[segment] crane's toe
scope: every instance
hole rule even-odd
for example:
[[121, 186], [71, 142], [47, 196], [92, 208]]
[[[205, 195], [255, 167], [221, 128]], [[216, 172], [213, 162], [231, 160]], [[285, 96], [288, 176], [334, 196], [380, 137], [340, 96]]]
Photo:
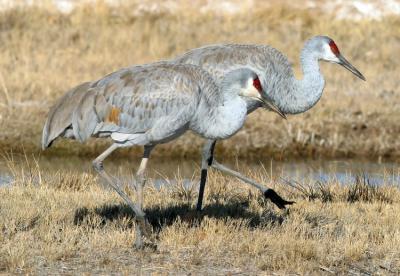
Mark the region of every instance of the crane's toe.
[[265, 198], [267, 198], [271, 200], [277, 207], [281, 209], [285, 209], [286, 207], [286, 205], [291, 205], [295, 203], [294, 201], [287, 201], [280, 196], [272, 189], [267, 189], [264, 193]]

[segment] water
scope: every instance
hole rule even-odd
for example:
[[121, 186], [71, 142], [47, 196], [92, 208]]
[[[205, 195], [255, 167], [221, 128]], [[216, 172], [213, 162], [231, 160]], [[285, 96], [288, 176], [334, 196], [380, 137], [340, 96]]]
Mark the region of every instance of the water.
[[311, 181], [325, 183], [334, 181], [345, 185], [346, 184], [353, 183], [357, 177], [362, 177], [368, 179], [371, 184], [376, 185], [388, 184], [391, 185], [398, 185], [400, 182], [400, 168], [397, 163], [391, 162], [374, 162], [366, 160], [313, 160], [311, 161], [291, 162], [282, 164], [282, 174], [286, 176], [289, 179], [293, 179], [300, 182], [308, 180]]
[[[343, 184], [353, 183], [358, 176], [367, 177], [371, 184], [378, 185], [386, 184], [395, 185], [400, 185], [400, 169], [397, 163], [391, 162], [375, 162], [364, 160], [302, 160], [279, 162], [271, 160], [260, 160], [259, 162], [240, 159], [241, 160], [229, 160], [222, 163], [246, 174], [250, 170], [265, 174], [268, 178], [281, 179], [300, 182], [319, 182], [323, 183], [336, 182]], [[152, 158], [149, 163], [149, 177], [153, 179], [157, 187], [174, 183], [177, 178], [183, 180], [185, 185], [190, 185], [198, 182], [200, 167], [198, 160], [175, 159], [160, 159]], [[41, 171], [64, 171], [87, 172], [92, 171], [91, 164], [91, 159], [75, 157], [55, 157], [47, 158], [41, 157], [37, 162]], [[139, 165], [139, 160], [132, 158], [109, 159], [105, 163], [106, 169], [119, 176], [128, 179]], [[5, 159], [0, 160], [0, 161], [0, 186], [5, 186], [12, 185], [13, 180]], [[27, 168], [27, 160], [23, 157], [13, 157], [18, 168]], [[36, 166], [33, 157], [29, 162], [32, 166]]]

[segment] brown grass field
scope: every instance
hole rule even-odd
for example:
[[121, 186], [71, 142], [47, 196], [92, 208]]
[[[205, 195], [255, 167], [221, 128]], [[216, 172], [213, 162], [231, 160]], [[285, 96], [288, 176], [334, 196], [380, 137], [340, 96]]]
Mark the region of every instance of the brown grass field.
[[299, 274], [342, 274], [383, 275], [400, 273], [400, 238], [399, 223], [400, 193], [397, 186], [370, 186], [367, 180], [361, 178], [347, 186], [340, 186], [335, 180], [325, 185], [301, 184], [302, 191], [284, 184], [276, 178], [272, 179], [263, 171], [245, 171], [259, 181], [270, 184], [281, 194], [297, 203], [285, 211], [277, 209], [268, 202], [258, 193], [237, 181], [213, 172], [206, 190], [204, 210], [201, 216], [196, 215], [194, 202], [197, 196], [197, 185], [185, 188], [180, 178], [176, 177], [177, 182], [161, 189], [155, 189], [150, 178], [145, 190], [145, 210], [154, 229], [157, 249], [146, 248], [143, 252], [132, 249], [135, 236], [133, 214], [114, 192], [101, 188], [93, 174], [85, 172], [66, 172], [43, 170], [34, 163], [22, 170], [21, 164], [9, 161], [9, 166], [14, 178], [13, 187], [0, 189], [0, 272], [12, 272], [28, 274], [108, 274], [113, 273], [144, 275], [164, 275], [169, 274], [190, 275], [226, 275]]
[[[0, 273], [49, 274], [170, 274], [187, 275], [356, 274], [400, 274], [400, 191], [398, 186], [385, 185], [374, 187], [361, 177], [354, 183], [344, 186], [333, 180], [326, 185], [299, 183], [296, 189], [284, 183], [278, 173], [270, 174], [263, 170], [244, 169], [245, 174], [271, 187], [295, 204], [285, 211], [279, 210], [254, 190], [229, 177], [212, 171], [206, 190], [205, 206], [202, 215], [194, 213], [198, 186], [184, 187], [179, 176], [171, 187], [155, 189], [150, 178], [145, 189], [145, 210], [154, 229], [157, 249], [134, 250], [132, 246], [135, 238], [133, 214], [115, 193], [101, 187], [92, 171], [53, 170], [42, 168], [30, 158], [25, 164], [8, 159], [7, 166], [13, 180], [11, 187], [0, 187]], [[303, 157], [337, 158], [342, 157], [365, 157], [371, 160], [400, 157], [399, 123], [400, 107], [398, 98], [399, 86], [400, 17], [386, 17], [379, 21], [365, 20], [339, 20], [328, 14], [281, 5], [263, 5], [260, 0], [257, 9], [250, 13], [233, 15], [198, 12], [195, 6], [188, 5], [183, 12], [172, 14], [166, 12], [134, 14], [135, 6], [114, 8], [101, 4], [79, 8], [67, 16], [51, 8], [44, 9], [32, 7], [0, 11], [0, 151], [65, 157], [66, 162], [73, 162], [71, 156], [93, 156], [100, 153], [107, 142], [94, 140], [84, 145], [64, 140], [55, 143], [51, 149], [42, 153], [39, 146], [42, 128], [49, 108], [68, 89], [84, 81], [97, 79], [121, 67], [175, 57], [189, 49], [207, 44], [226, 42], [271, 44], [289, 56], [300, 78], [299, 53], [305, 40], [318, 33], [333, 37], [343, 53], [367, 78], [367, 82], [360, 81], [338, 65], [322, 64], [327, 84], [321, 101], [310, 111], [283, 120], [273, 114], [258, 110], [249, 116], [245, 128], [232, 138], [218, 143], [217, 154], [226, 157], [285, 159]], [[153, 154], [168, 158], [184, 156], [198, 158], [202, 141], [190, 133], [176, 141], [158, 147]], [[139, 149], [120, 150], [119, 156], [137, 154]], [[136, 194], [126, 188], [132, 197]]]
[[[246, 127], [234, 137], [219, 144], [216, 151], [232, 156], [258, 157], [265, 156], [277, 158], [313, 156], [311, 157], [344, 157], [395, 158], [400, 155], [399, 125], [398, 120], [400, 110], [397, 96], [399, 81], [398, 75], [400, 64], [396, 56], [400, 48], [400, 17], [385, 17], [381, 21], [363, 20], [359, 21], [337, 20], [332, 16], [315, 11], [302, 10], [283, 5], [265, 6], [260, 2], [256, 11], [249, 14], [221, 15], [197, 12], [195, 7], [186, 7], [184, 13], [172, 14], [166, 12], [134, 14], [135, 7], [121, 8], [111, 8], [101, 4], [79, 8], [68, 16], [51, 9], [28, 8], [3, 11], [0, 18], [0, 142], [1, 149], [19, 151], [38, 152], [42, 127], [49, 109], [56, 99], [72, 87], [87, 80], [94, 80], [122, 67], [174, 57], [189, 49], [207, 44], [227, 42], [270, 44], [284, 52], [293, 63], [298, 76], [301, 77], [299, 66], [299, 54], [305, 40], [315, 34], [325, 34], [334, 38], [345, 56], [366, 76], [367, 82], [360, 81], [340, 66], [324, 63], [322, 67], [327, 83], [322, 99], [314, 108], [304, 114], [292, 116], [286, 121], [271, 113], [259, 110], [249, 116]], [[189, 134], [178, 140], [158, 148], [153, 154], [175, 156], [196, 156], [202, 140]], [[67, 154], [96, 155], [104, 146], [104, 142], [94, 142], [84, 145], [63, 141], [44, 154]]]

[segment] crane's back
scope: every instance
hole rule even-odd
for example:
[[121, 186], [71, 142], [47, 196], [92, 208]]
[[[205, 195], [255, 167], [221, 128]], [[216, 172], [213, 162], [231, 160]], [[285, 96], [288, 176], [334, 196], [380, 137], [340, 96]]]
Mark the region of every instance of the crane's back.
[[286, 56], [276, 49], [272, 47], [265, 45], [228, 44], [215, 44], [193, 49], [174, 59], [173, 61], [177, 63], [198, 65], [209, 72], [215, 79], [221, 81], [224, 75], [228, 72], [241, 67], [249, 67], [250, 69], [254, 68], [260, 71], [259, 73], [270, 75], [279, 72], [279, 74], [293, 74], [290, 64]]
[[221, 95], [217, 92], [218, 88], [209, 74], [197, 66], [160, 62], [157, 63], [139, 66], [134, 66], [122, 69], [108, 75], [96, 81], [80, 85], [73, 89], [60, 99], [51, 110], [48, 117], [43, 131], [42, 144], [43, 148], [47, 147], [59, 136], [78, 139], [83, 142], [91, 136], [109, 136], [112, 132], [135, 133], [143, 133], [149, 129], [162, 117], [170, 116], [183, 110], [190, 110], [193, 115], [193, 110], [202, 97], [207, 102], [216, 102]]
[[[260, 78], [267, 98], [269, 93], [275, 94], [284, 93], [288, 93], [287, 88], [290, 80], [295, 77], [291, 65], [286, 57], [281, 52], [274, 48], [266, 45], [225, 44], [218, 44], [216, 45], [210, 45], [199, 48], [193, 49], [182, 55], [174, 59], [173, 62], [184, 64], [192, 64], [200, 66], [212, 75], [212, 76], [218, 83], [222, 81], [224, 75], [228, 72], [242, 67], [246, 67], [254, 71]], [[248, 103], [250, 112], [260, 104], [254, 101]]]

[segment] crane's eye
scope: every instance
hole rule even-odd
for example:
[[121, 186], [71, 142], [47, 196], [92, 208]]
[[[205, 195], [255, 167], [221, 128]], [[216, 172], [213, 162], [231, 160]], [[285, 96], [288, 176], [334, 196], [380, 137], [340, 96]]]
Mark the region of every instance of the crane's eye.
[[253, 82], [253, 86], [257, 89], [260, 94], [262, 90], [262, 87], [259, 79], [258, 77], [254, 79]]
[[340, 53], [340, 52], [337, 46], [333, 40], [332, 39], [329, 43], [329, 45], [333, 54], [335, 54], [337, 57]]

